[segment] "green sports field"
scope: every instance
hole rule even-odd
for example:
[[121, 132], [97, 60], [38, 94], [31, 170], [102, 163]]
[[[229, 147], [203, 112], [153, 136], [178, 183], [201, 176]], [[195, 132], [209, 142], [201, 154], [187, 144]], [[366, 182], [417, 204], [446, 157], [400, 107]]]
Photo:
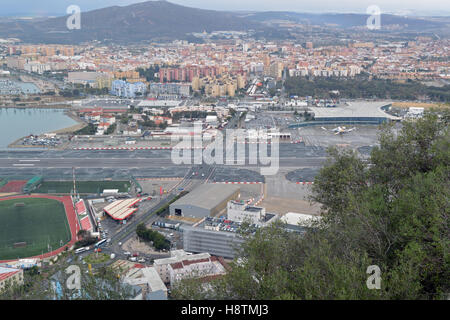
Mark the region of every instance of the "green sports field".
[[[12, 259], [29, 257], [48, 252], [48, 244], [54, 251], [69, 242], [71, 238], [70, 230], [63, 203], [51, 199], [21, 198], [9, 200], [0, 201], [0, 260]], [[26, 242], [26, 246], [19, 246], [22, 242]]]
[[[84, 194], [91, 194], [102, 193], [104, 189], [117, 189], [121, 192], [128, 192], [128, 188], [130, 187], [130, 181], [77, 181], [76, 184], [77, 192]], [[44, 181], [39, 188], [33, 191], [33, 193], [41, 193], [45, 194], [52, 193], [62, 193], [69, 194], [73, 188], [73, 181]]]

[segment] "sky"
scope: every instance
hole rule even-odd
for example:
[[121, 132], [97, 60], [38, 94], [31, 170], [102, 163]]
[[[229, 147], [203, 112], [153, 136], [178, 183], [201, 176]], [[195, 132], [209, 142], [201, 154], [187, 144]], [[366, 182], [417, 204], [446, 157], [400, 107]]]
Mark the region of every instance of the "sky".
[[[171, 2], [186, 6], [200, 8], [204, 9], [242, 11], [248, 10], [257, 11], [286, 11], [309, 12], [351, 12], [366, 13], [366, 8], [372, 5], [377, 5], [381, 10], [381, 12], [411, 15], [450, 15], [450, 0], [444, 0], [336, 0], [224, 0], [169, 0]], [[64, 15], [68, 6], [73, 5], [79, 5], [82, 11], [87, 11], [114, 5], [122, 6], [145, 1], [143, 0], [1, 0], [0, 15], [4, 16], [18, 15], [23, 16], [37, 16]]]

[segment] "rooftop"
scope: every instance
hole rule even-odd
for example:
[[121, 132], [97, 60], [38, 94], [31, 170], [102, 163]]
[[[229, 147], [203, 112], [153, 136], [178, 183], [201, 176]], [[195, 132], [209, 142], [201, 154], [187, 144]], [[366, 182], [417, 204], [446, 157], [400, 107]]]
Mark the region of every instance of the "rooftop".
[[104, 211], [115, 220], [123, 220], [125, 219], [138, 210], [137, 208], [133, 208], [133, 207], [136, 203], [140, 202], [140, 199], [132, 198], [133, 199], [118, 200], [113, 202], [104, 208]]
[[383, 107], [388, 105], [392, 103], [391, 101], [380, 101], [376, 102], [366, 101], [355, 101], [353, 102], [348, 102], [348, 105], [344, 106], [339, 106], [334, 108], [320, 107], [312, 107], [308, 108], [315, 114], [315, 120], [320, 120], [320, 118], [362, 118], [366, 117], [377, 118], [387, 118], [393, 120], [400, 120], [401, 118], [390, 115], [381, 109]]
[[20, 269], [11, 268], [1, 267], [0, 268], [0, 281], [7, 279], [12, 276], [21, 271], [20, 270]]
[[186, 253], [182, 254], [182, 253], [177, 252], [177, 254], [169, 258], [155, 259], [154, 261], [154, 265], [162, 265], [175, 263], [188, 260], [192, 260], [205, 259], [209, 258], [211, 255], [208, 253], [191, 254], [189, 255]]
[[239, 186], [234, 185], [214, 184], [203, 184], [197, 188], [173, 203], [172, 206], [190, 205], [207, 209], [212, 209], [221, 203], [225, 199], [230, 197], [234, 193], [239, 190], [240, 190]]

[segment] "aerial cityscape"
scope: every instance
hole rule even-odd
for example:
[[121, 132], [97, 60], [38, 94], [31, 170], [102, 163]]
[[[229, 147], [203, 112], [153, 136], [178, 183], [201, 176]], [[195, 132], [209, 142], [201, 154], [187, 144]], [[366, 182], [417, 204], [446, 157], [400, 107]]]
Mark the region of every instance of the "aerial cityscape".
[[100, 1], [96, 4], [73, 0], [52, 6], [50, 1], [18, 8], [11, 0], [0, 15], [0, 300], [252, 300], [255, 304], [233, 304], [222, 310], [182, 305], [177, 315], [242, 315], [275, 316], [270, 304], [257, 303], [262, 300], [450, 300], [449, 220], [450, 178], [450, 7], [443, 1], [432, 1], [427, 9], [414, 0], [407, 9], [385, 1], [367, 4], [352, 0], [352, 9], [320, 8], [300, 1], [290, 9], [286, 2], [262, 1], [260, 8], [231, 2], [228, 6], [211, 1]]

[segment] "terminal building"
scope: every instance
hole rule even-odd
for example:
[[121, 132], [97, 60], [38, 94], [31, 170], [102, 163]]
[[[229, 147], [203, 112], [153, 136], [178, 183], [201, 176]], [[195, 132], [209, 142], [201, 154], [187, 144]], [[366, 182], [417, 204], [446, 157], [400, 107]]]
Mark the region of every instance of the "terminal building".
[[292, 124], [288, 127], [293, 128], [315, 125], [335, 125], [348, 124], [375, 125], [392, 121], [401, 121], [402, 118], [394, 116], [386, 112], [393, 103], [389, 101], [381, 101], [377, 102], [367, 101], [355, 101], [346, 103], [346, 105], [333, 108], [323, 107], [309, 107], [309, 112], [313, 114], [314, 120], [300, 123]]
[[226, 208], [227, 202], [230, 200], [237, 200], [240, 196], [240, 187], [235, 185], [213, 184], [204, 184], [171, 204], [169, 208], [171, 215], [195, 218], [203, 218], [216, 215]]

